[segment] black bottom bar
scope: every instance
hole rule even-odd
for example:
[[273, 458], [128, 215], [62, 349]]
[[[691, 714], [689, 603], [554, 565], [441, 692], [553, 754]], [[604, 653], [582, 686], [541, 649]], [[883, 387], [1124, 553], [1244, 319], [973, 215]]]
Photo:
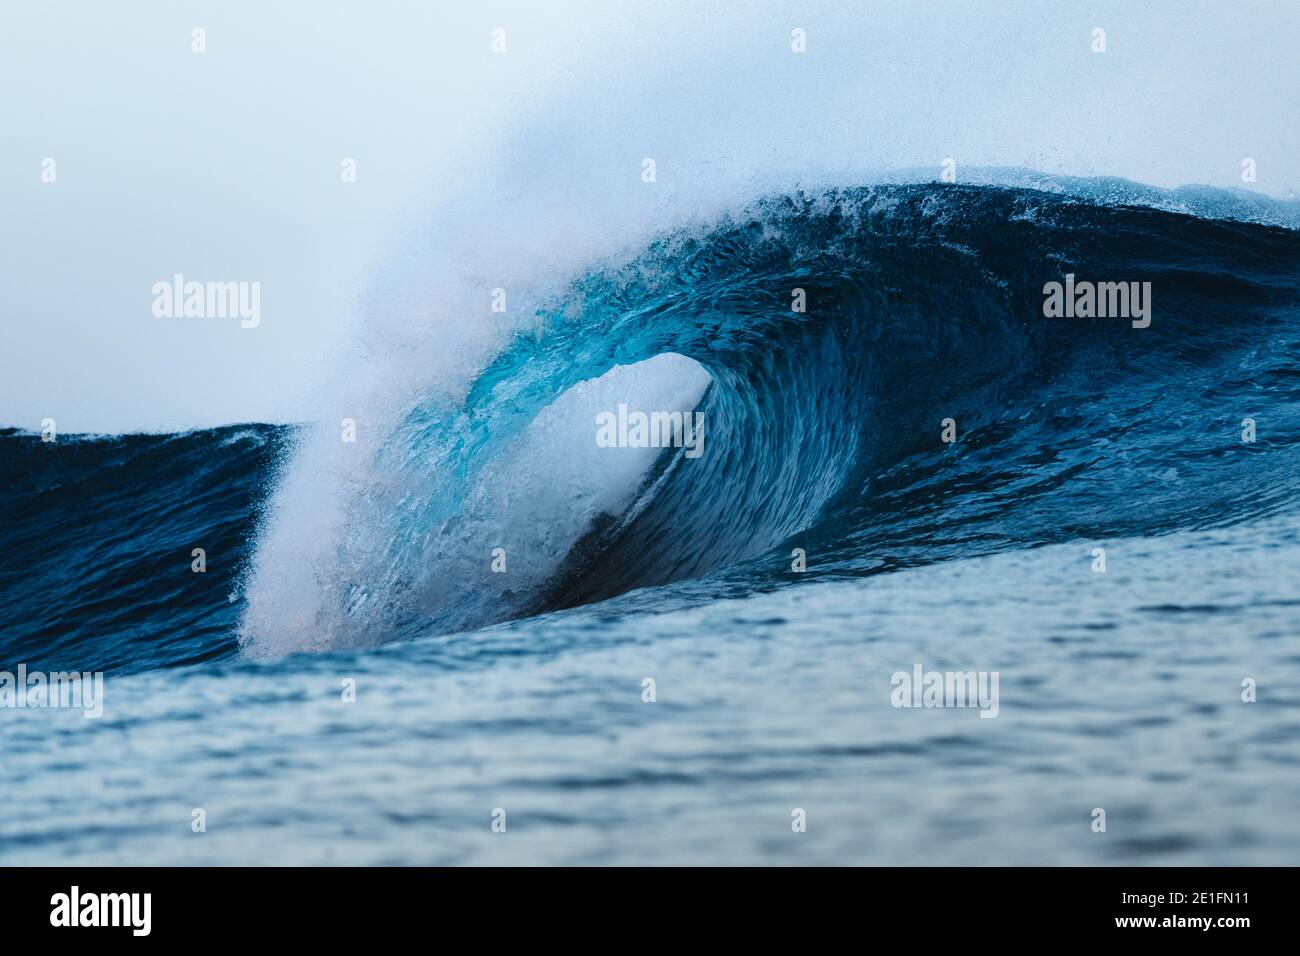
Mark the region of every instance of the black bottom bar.
[[740, 938], [803, 927], [819, 934], [838, 928], [859, 938], [880, 934], [969, 943], [995, 929], [998, 940], [1107, 936], [1185, 940], [1194, 935], [1228, 944], [1257, 929], [1283, 930], [1295, 871], [1281, 868], [1055, 869], [671, 869], [563, 870], [489, 869], [14, 868], [1, 872], [0, 910], [6, 944], [33, 937], [156, 939], [178, 942], [244, 941], [259, 936], [332, 944], [416, 934], [463, 932], [498, 942], [503, 933], [544, 934], [560, 929], [565, 940], [602, 939], [607, 927], [667, 945], [707, 929]]

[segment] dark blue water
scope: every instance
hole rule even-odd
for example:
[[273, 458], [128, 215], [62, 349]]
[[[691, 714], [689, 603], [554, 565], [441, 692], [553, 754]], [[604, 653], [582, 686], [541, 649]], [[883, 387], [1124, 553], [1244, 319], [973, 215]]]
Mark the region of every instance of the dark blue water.
[[[996, 186], [890, 185], [762, 198], [724, 220], [663, 235], [630, 260], [590, 271], [529, 305], [534, 326], [490, 360], [461, 398], [412, 395], [319, 507], [313, 493], [320, 447], [347, 456], [332, 427], [242, 425], [178, 435], [93, 437], [0, 432], [0, 669], [108, 671], [104, 718], [57, 710], [0, 710], [8, 809], [0, 812], [0, 857], [28, 863], [66, 855], [104, 862], [926, 862], [1097, 862], [1291, 862], [1300, 843], [1296, 738], [1300, 726], [1300, 243], [1292, 208], [1203, 191], [1170, 194], [1106, 182], [1064, 193]], [[590, 402], [666, 392], [687, 395], [707, 421], [707, 451], [694, 461], [670, 449], [628, 473], [589, 468]], [[890, 674], [914, 666], [1001, 672], [1000, 716], [891, 707]], [[1064, 278], [1152, 283], [1152, 321], [1043, 317], [1043, 285]], [[487, 555], [501, 546], [512, 570], [494, 574]], [[791, 833], [791, 809], [808, 811], [808, 833]], [[194, 807], [207, 809], [208, 833], [190, 831]], [[496, 807], [508, 810], [508, 833], [489, 830]], [[1108, 810], [1108, 832], [1089, 829], [1096, 807]], [[791, 311], [791, 289], [806, 290], [807, 312]], [[191, 571], [192, 548], [206, 549], [207, 571]], [[1241, 700], [1243, 679], [1258, 682], [1258, 700]], [[791, 571], [793, 549], [807, 553], [807, 571]], [[942, 420], [954, 420], [957, 441], [941, 441]]]

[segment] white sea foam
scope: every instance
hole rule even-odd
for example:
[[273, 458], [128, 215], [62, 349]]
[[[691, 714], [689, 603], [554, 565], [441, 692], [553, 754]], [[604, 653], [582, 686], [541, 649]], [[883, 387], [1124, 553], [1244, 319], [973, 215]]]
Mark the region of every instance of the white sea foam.
[[[240, 638], [248, 656], [269, 657], [293, 651], [382, 642], [395, 615], [419, 614], [449, 630], [501, 619], [530, 606], [560, 566], [573, 544], [602, 516], [621, 517], [635, 501], [635, 495], [661, 448], [602, 448], [595, 442], [595, 415], [617, 403], [630, 401], [647, 408], [693, 410], [711, 379], [701, 365], [685, 356], [666, 353], [576, 384], [543, 409], [520, 436], [505, 445], [466, 486], [448, 527], [405, 544], [403, 587], [393, 586], [385, 537], [401, 530], [385, 520], [421, 489], [375, 467], [373, 455], [382, 439], [343, 444], [337, 431], [321, 429], [309, 437], [287, 470], [268, 515], [246, 590], [248, 605]], [[343, 591], [354, 584], [364, 587], [364, 606], [343, 601]], [[356, 502], [381, 502], [375, 526], [359, 526], [357, 518], [378, 513]], [[504, 574], [490, 570], [497, 547], [502, 551]]]

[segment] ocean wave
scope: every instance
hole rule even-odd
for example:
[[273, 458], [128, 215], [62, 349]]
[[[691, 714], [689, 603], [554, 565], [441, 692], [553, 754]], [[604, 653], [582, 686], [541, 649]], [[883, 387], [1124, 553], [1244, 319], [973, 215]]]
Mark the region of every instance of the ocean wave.
[[[1286, 368], [1294, 361], [1300, 236], [1287, 229], [1017, 188], [928, 183], [812, 191], [766, 197], [718, 221], [678, 228], [619, 263], [601, 267], [515, 309], [516, 335], [479, 373], [460, 400], [410, 398], [365, 464], [367, 479], [344, 496], [339, 530], [311, 560], [311, 584], [285, 580], [285, 558], [271, 542], [266, 588], [253, 576], [244, 640], [251, 652], [293, 650], [306, 620], [314, 646], [373, 644], [406, 636], [460, 630], [702, 575], [761, 558], [765, 569], [789, 569], [788, 551], [803, 546], [820, 572], [853, 573], [882, 564], [873, 550], [888, 541], [890, 563], [925, 560], [1002, 542], [1026, 545], [1073, 535], [1169, 529], [1265, 511], [1278, 490], [1241, 488], [1270, 466], [1287, 486], [1282, 450], [1295, 433]], [[668, 388], [697, 366], [711, 379], [696, 408], [707, 424], [708, 450], [695, 461], [670, 448], [633, 477], [620, 470], [620, 452], [595, 453], [591, 405], [550, 416], [573, 391], [606, 380], [607, 403], [655, 408], [649, 382]], [[1043, 318], [1043, 288], [1068, 273], [1153, 284], [1155, 321], [1144, 330], [1123, 321]], [[1268, 439], [1240, 453], [1234, 430], [1260, 403], [1252, 391], [1261, 379], [1274, 389]], [[669, 355], [691, 360], [616, 386], [605, 378]], [[593, 511], [566, 504], [610, 483], [620, 507]], [[585, 449], [583, 486], [559, 466]], [[1191, 455], [1219, 459], [1193, 477], [1178, 468]], [[940, 442], [941, 421], [957, 422], [958, 443]], [[301, 529], [290, 523], [271, 530], [297, 542]], [[492, 570], [498, 547], [508, 556], [507, 573]], [[791, 307], [796, 288], [807, 298], [804, 312]]]
[[[516, 295], [502, 325], [509, 330], [456, 392], [439, 382], [382, 396], [386, 416], [356, 421], [363, 439], [347, 443], [333, 422], [309, 427], [240, 426], [183, 436], [181, 454], [146, 435], [49, 446], [30, 434], [6, 434], [5, 585], [21, 597], [4, 612], [5, 659], [48, 662], [95, 645], [92, 662], [135, 669], [228, 656], [361, 646], [472, 628], [689, 580], [690, 590], [647, 592], [649, 604], [781, 587], [794, 581], [792, 551], [803, 551], [809, 576], [860, 576], [955, 557], [1068, 540], [1213, 527], [1276, 512], [1295, 499], [1297, 478], [1300, 239], [1294, 205], [1211, 191], [1161, 191], [1115, 181], [1026, 179], [996, 184], [888, 182], [863, 187], [805, 189], [761, 198], [724, 216], [665, 231], [635, 251]], [[701, 413], [707, 444], [697, 459], [678, 449], [610, 449], [596, 445], [596, 414], [620, 405]], [[1044, 286], [1065, 276], [1152, 284], [1151, 325], [1142, 329], [1120, 318], [1045, 318]], [[207, 546], [209, 571], [189, 574], [190, 546]], [[42, 588], [67, 589], [59, 607], [41, 605]], [[1257, 423], [1257, 441], [1240, 441], [1244, 419]]]

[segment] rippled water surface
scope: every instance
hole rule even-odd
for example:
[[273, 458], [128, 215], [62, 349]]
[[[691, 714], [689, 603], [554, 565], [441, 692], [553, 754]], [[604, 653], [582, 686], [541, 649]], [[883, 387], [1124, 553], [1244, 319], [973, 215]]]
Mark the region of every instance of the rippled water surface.
[[[65, 710], [10, 712], [4, 724], [6, 799], [0, 812], [0, 852], [6, 862], [213, 863], [1292, 863], [1299, 849], [1300, 662], [1294, 628], [1300, 601], [1300, 527], [1276, 519], [1220, 531], [1107, 541], [1108, 572], [1092, 572], [1091, 543], [1051, 546], [847, 581], [814, 583], [659, 613], [623, 613], [648, 594], [474, 633], [419, 640], [381, 650], [136, 674], [109, 681], [110, 711], [97, 722]], [[894, 709], [889, 676], [919, 661], [929, 668], [999, 670], [1000, 716], [981, 720], [975, 710]], [[1240, 680], [1257, 679], [1259, 702], [1242, 703]], [[190, 832], [192, 808], [207, 811], [207, 833]], [[791, 810], [807, 810], [807, 833], [791, 832]], [[1107, 809], [1107, 833], [1091, 832], [1095, 807]], [[491, 813], [506, 809], [507, 832], [491, 833]], [[357, 681], [356, 703], [340, 700], [345, 676]], [[643, 703], [641, 681], [655, 678], [657, 702]]]

